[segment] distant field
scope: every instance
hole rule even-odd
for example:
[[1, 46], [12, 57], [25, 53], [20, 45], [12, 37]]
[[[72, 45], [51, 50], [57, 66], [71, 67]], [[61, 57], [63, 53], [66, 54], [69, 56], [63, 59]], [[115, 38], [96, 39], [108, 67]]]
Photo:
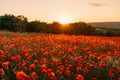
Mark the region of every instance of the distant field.
[[[116, 34], [116, 36], [120, 36], [120, 22], [93, 22], [91, 23], [87, 23], [90, 25], [95, 28], [96, 28], [96, 30], [101, 32], [103, 33], [98, 35], [109, 35], [111, 34], [115, 36]], [[106, 34], [106, 33], [107, 33], [108, 34]]]
[[82, 36], [68, 35], [60, 34], [62, 35], [45, 34], [29, 33], [31, 34], [25, 33], [20, 33], [4, 32], [0, 32], [0, 80], [120, 80], [120, 37], [110, 37], [90, 36]]
[[93, 22], [91, 23], [87, 23], [90, 25], [94, 27], [109, 28], [116, 29], [120, 29], [120, 22]]

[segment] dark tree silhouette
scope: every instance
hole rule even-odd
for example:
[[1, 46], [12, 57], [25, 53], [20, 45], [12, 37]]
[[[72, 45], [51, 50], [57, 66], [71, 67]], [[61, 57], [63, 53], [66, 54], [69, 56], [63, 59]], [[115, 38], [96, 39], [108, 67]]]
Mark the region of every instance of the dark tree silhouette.
[[38, 21], [34, 21], [28, 22], [27, 18], [22, 15], [16, 16], [9, 14], [10, 15], [6, 14], [2, 16], [0, 16], [0, 29], [3, 30], [12, 31], [17, 32], [15, 31], [24, 32], [34, 32], [45, 33], [60, 34], [64, 34], [62, 33], [67, 34], [82, 35], [93, 35], [112, 36], [120, 35], [119, 32], [117, 35], [116, 31], [114, 34], [114, 31], [109, 31], [103, 32], [105, 31], [101, 31], [95, 30], [97, 29], [89, 25], [84, 22], [78, 22], [72, 23], [65, 25], [63, 25], [58, 22], [49, 23], [49, 24], [45, 22]]
[[[13, 15], [10, 14], [10, 15], [5, 14], [4, 16], [0, 16], [0, 29], [5, 30], [14, 31], [14, 32], [18, 31], [22, 31], [25, 27], [27, 23], [27, 18], [23, 16], [19, 16], [17, 17]], [[24, 21], [23, 19], [24, 17]], [[21, 18], [20, 19], [20, 17], [21, 17]], [[23, 17], [23, 18], [22, 19], [22, 17]]]

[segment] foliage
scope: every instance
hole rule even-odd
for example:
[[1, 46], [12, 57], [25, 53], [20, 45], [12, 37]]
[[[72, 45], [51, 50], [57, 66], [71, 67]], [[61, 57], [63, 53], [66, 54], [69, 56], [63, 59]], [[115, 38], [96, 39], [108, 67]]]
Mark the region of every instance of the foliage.
[[39, 21], [31, 21], [33, 22], [29, 22], [26, 29], [27, 32], [42, 32], [43, 30], [44, 24]]
[[70, 24], [70, 27], [72, 27], [71, 31], [68, 32], [71, 32], [72, 34], [76, 34], [80, 35], [78, 34], [87, 35], [93, 35], [95, 32], [95, 28], [92, 27], [83, 22], [78, 22]]
[[120, 36], [120, 29], [109, 28], [105, 28], [99, 27], [100, 28], [96, 28], [96, 35], [105, 36]]
[[9, 15], [5, 14], [4, 16], [0, 16], [0, 29], [5, 30], [17, 32], [15, 31], [24, 31], [25, 29], [25, 27], [27, 23], [27, 18], [21, 15], [16, 17], [17, 16], [11, 15]]
[[0, 29], [3, 30], [18, 32], [35, 32], [44, 33], [59, 34], [66, 34], [81, 35], [92, 35], [107, 36], [120, 36], [120, 34], [119, 30], [111, 29], [110, 30], [106, 28], [99, 28], [102, 30], [98, 30], [98, 29], [93, 27], [89, 25], [84, 22], [78, 22], [66, 24], [65, 25], [61, 24], [58, 22], [49, 23], [38, 21], [35, 20], [35, 21], [28, 22], [26, 17], [22, 16], [24, 15], [15, 16], [10, 14], [11, 15], [4, 14], [6, 15], [0, 16]]
[[67, 25], [63, 25], [57, 22], [52, 22], [54, 23], [49, 24], [45, 22], [35, 21], [28, 22], [26, 17], [25, 17], [22, 15], [17, 16], [17, 17], [13, 15], [9, 15], [5, 14], [4, 16], [0, 16], [0, 29], [5, 30], [17, 32], [17, 31], [22, 32], [20, 31], [25, 32], [35, 32], [46, 33], [61, 34], [59, 33], [72, 34], [76, 34], [89, 35], [93, 35], [95, 31], [95, 28], [92, 27], [83, 22], [79, 22], [73, 23]]

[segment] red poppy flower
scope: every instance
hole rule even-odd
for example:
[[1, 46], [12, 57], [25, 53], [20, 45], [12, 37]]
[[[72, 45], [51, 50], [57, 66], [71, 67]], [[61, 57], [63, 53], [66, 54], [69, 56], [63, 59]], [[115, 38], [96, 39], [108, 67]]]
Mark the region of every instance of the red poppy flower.
[[21, 58], [21, 56], [19, 55], [18, 55], [11, 57], [11, 60], [16, 61], [20, 60]]
[[27, 74], [22, 71], [16, 73], [16, 78], [19, 79], [26, 80], [30, 80], [30, 78]]
[[54, 72], [50, 72], [49, 74], [48, 72], [48, 77], [52, 79], [53, 78], [55, 77], [55, 73]]
[[30, 70], [32, 70], [36, 68], [35, 65], [36, 64], [31, 64], [29, 67]]
[[10, 64], [10, 62], [8, 61], [4, 62], [2, 62], [2, 66], [5, 67], [9, 66]]
[[56, 70], [56, 74], [60, 75], [61, 73], [62, 75], [62, 71], [60, 70]]
[[67, 76], [70, 76], [70, 70], [66, 70], [65, 73]]
[[83, 76], [79, 74], [78, 76], [77, 74], [76, 80], [84, 80], [84, 77]]
[[35, 79], [37, 78], [37, 76], [36, 72], [32, 72], [31, 75], [32, 78]]
[[2, 50], [0, 50], [0, 55], [4, 55], [4, 51]]
[[4, 71], [1, 67], [0, 70], [0, 75], [4, 75]]
[[120, 78], [117, 79], [120, 80]]

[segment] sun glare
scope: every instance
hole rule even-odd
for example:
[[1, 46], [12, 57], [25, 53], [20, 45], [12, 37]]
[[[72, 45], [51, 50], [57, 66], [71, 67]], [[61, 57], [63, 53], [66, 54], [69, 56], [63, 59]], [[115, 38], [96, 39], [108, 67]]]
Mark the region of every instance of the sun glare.
[[62, 24], [67, 24], [71, 22], [71, 18], [67, 16], [60, 16], [57, 21]]

